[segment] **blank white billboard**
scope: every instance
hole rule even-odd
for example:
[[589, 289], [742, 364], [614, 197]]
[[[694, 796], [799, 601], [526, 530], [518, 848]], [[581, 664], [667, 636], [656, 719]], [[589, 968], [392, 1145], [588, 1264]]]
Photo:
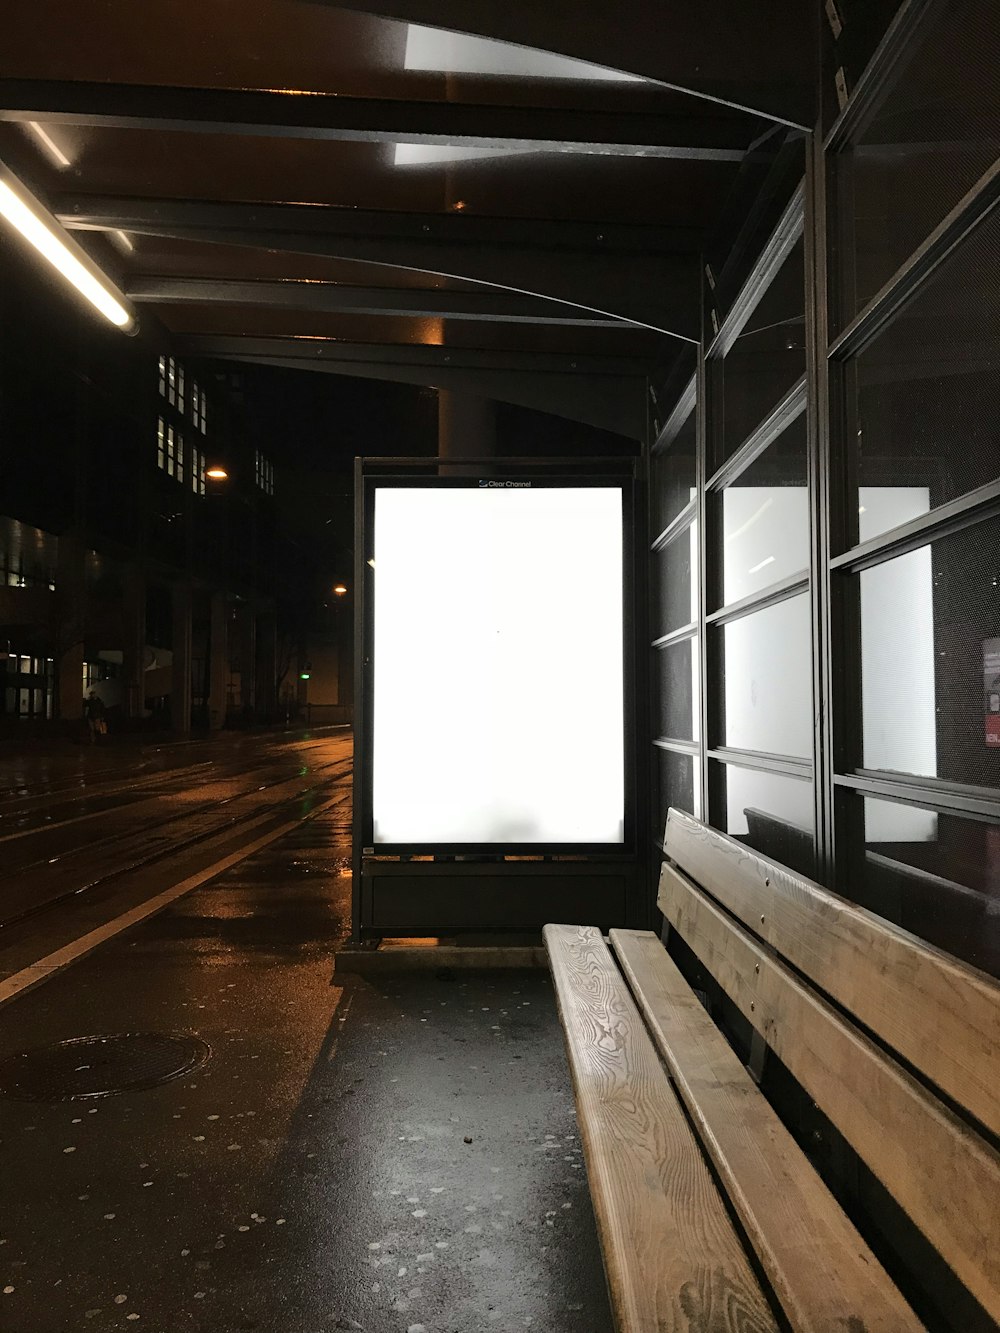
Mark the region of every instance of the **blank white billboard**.
[[375, 490], [372, 798], [375, 845], [624, 843], [623, 506], [620, 486], [553, 487], [499, 482], [473, 487], [379, 487]]

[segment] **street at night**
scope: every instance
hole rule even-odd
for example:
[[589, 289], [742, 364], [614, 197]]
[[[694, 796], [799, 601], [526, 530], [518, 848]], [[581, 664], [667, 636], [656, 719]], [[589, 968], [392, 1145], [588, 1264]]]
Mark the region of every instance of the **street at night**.
[[6, 0], [0, 43], [0, 1333], [997, 1333], [1000, 1317], [1000, 34], [997, 0], [243, 0]]
[[[350, 933], [350, 738], [331, 729], [310, 738], [259, 737], [144, 750], [126, 746], [5, 764], [2, 770], [3, 925], [1, 940], [0, 1130], [5, 1209], [0, 1234], [0, 1328], [9, 1333], [86, 1329], [299, 1331], [533, 1329], [605, 1333], [610, 1324], [562, 1041], [547, 976], [540, 970], [390, 973], [376, 980], [334, 970], [334, 952]], [[208, 1046], [190, 1075], [114, 1095], [42, 1100], [15, 1056], [85, 1036], [118, 1034], [192, 1037]], [[102, 1069], [100, 1052], [74, 1056], [63, 1096], [89, 1071], [141, 1079], [156, 1049]], [[123, 930], [119, 924], [231, 856], [236, 863]], [[94, 933], [106, 939], [58, 971], [51, 958]]]

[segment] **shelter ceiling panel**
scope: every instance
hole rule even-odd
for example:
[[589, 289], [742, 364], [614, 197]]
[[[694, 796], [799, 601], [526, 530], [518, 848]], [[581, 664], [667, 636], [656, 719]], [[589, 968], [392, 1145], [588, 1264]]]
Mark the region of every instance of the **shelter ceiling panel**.
[[522, 44], [628, 71], [708, 97], [750, 108], [808, 129], [815, 114], [815, 11], [800, 0], [758, 0], [751, 6], [743, 0], [710, 0], [694, 6], [686, 0], [631, 0], [626, 9], [595, 0], [478, 0], [474, 6], [466, 0], [339, 0], [343, 8], [473, 33], [496, 40]]
[[61, 179], [93, 193], [193, 200], [306, 203], [365, 209], [426, 212], [458, 211], [480, 216], [581, 220], [702, 228], [714, 222], [736, 175], [739, 163], [572, 155], [537, 152], [414, 166], [395, 165], [393, 145], [86, 127], [47, 123], [44, 130], [70, 162]]
[[[761, 24], [778, 20], [765, 45], [757, 25], [744, 16], [736, 32], [720, 31], [724, 51], [707, 34], [720, 26], [712, 11], [732, 17], [733, 0], [718, 0], [693, 14], [686, 5], [627, 0], [623, 9], [592, 5], [592, 15], [581, 16], [579, 4], [557, 25], [524, 14], [525, 4], [502, 5], [483, 0], [451, 8], [455, 24], [440, 20], [446, 5], [398, 5], [399, 21], [371, 11], [394, 8], [387, 2], [336, 7], [306, 0], [173, 0], [169, 5], [137, 5], [131, 0], [106, 0], [99, 5], [70, 4], [67, 0], [12, 0], [4, 10], [4, 71], [10, 77], [108, 80], [117, 83], [179, 84], [194, 88], [281, 88], [358, 97], [387, 97], [555, 107], [592, 107], [664, 111], [676, 107], [682, 94], [658, 82], [680, 68], [663, 39], [698, 56], [687, 67], [688, 80], [716, 83], [795, 76], [791, 50], [807, 30], [792, 0], [762, 0]], [[742, 36], [744, 63], [737, 72], [728, 58]], [[746, 57], [759, 46], [764, 66], [758, 74]], [[502, 28], [506, 40], [482, 40]], [[588, 53], [567, 60], [571, 46]], [[550, 0], [545, 9], [568, 9]], [[609, 69], [625, 56], [621, 71]], [[513, 11], [504, 24], [500, 9]]]
[[[550, 58], [553, 54], [620, 70], [809, 124], [812, 47], [809, 7], [796, 0], [716, 0], [696, 7], [678, 0], [634, 0], [625, 13], [598, 0], [476, 0], [356, 0], [341, 7], [305, 0], [174, 0], [168, 5], [136, 5], [133, 0], [105, 0], [99, 7], [52, 0], [9, 0], [4, 13], [5, 71], [15, 77], [85, 78], [204, 87], [285, 88], [363, 96], [493, 100], [498, 83], [508, 105], [528, 86], [551, 105], [581, 104], [663, 106], [672, 93], [634, 81], [616, 83]], [[487, 46], [426, 28], [471, 33], [491, 40]], [[497, 49], [497, 40], [515, 45]]]

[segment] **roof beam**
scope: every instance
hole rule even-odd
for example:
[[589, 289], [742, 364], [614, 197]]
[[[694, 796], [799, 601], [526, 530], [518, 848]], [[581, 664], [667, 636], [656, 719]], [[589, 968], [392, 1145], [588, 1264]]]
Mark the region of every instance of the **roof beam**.
[[564, 219], [489, 217], [467, 212], [419, 212], [367, 209], [321, 204], [218, 202], [210, 200], [65, 193], [51, 198], [50, 205], [67, 225], [100, 230], [111, 227], [163, 225], [205, 230], [247, 230], [271, 235], [295, 233], [320, 237], [367, 237], [383, 240], [413, 240], [473, 247], [517, 247], [558, 251], [588, 251], [594, 255], [623, 254], [640, 256], [671, 255], [699, 256], [703, 238], [701, 228], [624, 224]]
[[70, 229], [129, 232], [172, 239], [257, 247], [383, 265], [436, 274], [565, 303], [601, 316], [617, 318], [694, 342], [700, 333], [697, 250], [681, 254], [668, 251], [673, 238], [652, 228], [603, 228], [598, 225], [474, 218], [466, 215], [381, 213], [313, 205], [265, 205], [71, 196], [51, 201], [58, 219]]
[[446, 288], [429, 289], [365, 287], [315, 280], [260, 280], [200, 279], [140, 276], [125, 285], [125, 292], [134, 304], [187, 303], [227, 304], [335, 314], [359, 314], [558, 326], [627, 329], [636, 327], [623, 320], [579, 314], [571, 306], [502, 290], [458, 291]]
[[84, 82], [0, 79], [0, 120], [130, 129], [371, 143], [399, 142], [478, 149], [732, 162], [741, 161], [753, 128], [744, 119], [723, 113], [707, 117], [460, 103], [348, 97], [333, 94], [207, 89]]
[[495, 348], [465, 348], [452, 345], [418, 344], [353, 343], [331, 338], [308, 336], [267, 336], [176, 333], [174, 342], [179, 354], [208, 357], [232, 354], [247, 356], [289, 356], [312, 365], [328, 362], [340, 364], [376, 364], [386, 367], [419, 367], [433, 374], [442, 369], [494, 372], [506, 375], [528, 374], [537, 377], [613, 377], [644, 378], [651, 365], [651, 358], [570, 353], [539, 353]]

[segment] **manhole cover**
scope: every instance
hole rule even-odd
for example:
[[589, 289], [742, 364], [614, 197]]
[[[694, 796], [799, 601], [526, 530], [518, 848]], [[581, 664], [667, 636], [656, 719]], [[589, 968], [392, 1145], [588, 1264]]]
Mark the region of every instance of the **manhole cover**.
[[199, 1039], [185, 1035], [138, 1033], [84, 1036], [21, 1052], [0, 1063], [0, 1093], [11, 1098], [32, 1101], [57, 1101], [103, 1097], [157, 1086], [200, 1068], [211, 1055], [209, 1046]]

